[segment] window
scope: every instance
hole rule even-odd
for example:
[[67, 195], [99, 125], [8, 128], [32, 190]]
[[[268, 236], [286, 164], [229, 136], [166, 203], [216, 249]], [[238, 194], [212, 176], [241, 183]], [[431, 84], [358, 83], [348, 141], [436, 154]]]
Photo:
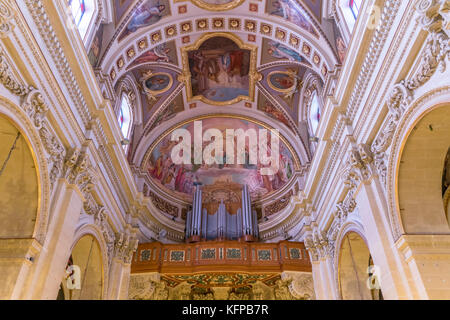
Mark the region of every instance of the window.
[[320, 105], [317, 93], [317, 91], [314, 91], [311, 101], [310, 110], [310, 117], [309, 115], [310, 124], [313, 136], [315, 134], [318, 128], [319, 123], [321, 115], [320, 110]]
[[71, 9], [75, 22], [78, 28], [79, 27], [84, 15], [85, 15], [86, 11], [85, 1], [83, 0], [69, 0], [69, 5]]
[[349, 0], [349, 7], [352, 13], [355, 20], [356, 21], [359, 14], [360, 9], [361, 5], [361, 0]]
[[75, 25], [77, 28], [82, 38], [84, 39], [87, 33], [91, 26], [94, 16], [95, 10], [95, 5], [94, 0], [68, 0], [69, 8], [73, 17]]
[[132, 115], [131, 108], [128, 96], [125, 94], [123, 94], [121, 103], [119, 111], [119, 115], [118, 119], [120, 128], [123, 136], [125, 139], [129, 139], [130, 137], [132, 121]]

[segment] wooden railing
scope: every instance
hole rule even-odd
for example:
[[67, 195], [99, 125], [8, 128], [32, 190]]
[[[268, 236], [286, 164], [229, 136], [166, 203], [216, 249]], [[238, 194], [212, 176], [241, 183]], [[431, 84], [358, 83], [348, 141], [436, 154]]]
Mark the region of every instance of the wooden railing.
[[272, 272], [295, 271], [311, 272], [311, 265], [308, 253], [303, 243], [284, 241], [277, 243], [252, 243], [236, 241], [207, 241], [203, 242], [182, 244], [162, 244], [158, 242], [144, 244], [140, 244], [133, 258], [131, 269], [131, 273], [146, 273], [150, 272], [169, 273], [218, 272]]

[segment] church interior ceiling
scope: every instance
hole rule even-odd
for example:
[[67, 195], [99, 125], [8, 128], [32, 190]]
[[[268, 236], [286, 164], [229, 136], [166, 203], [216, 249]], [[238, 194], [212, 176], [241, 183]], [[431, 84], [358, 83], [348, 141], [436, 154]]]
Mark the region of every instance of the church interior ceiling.
[[[321, 0], [270, 0], [264, 1], [232, 0], [113, 0], [111, 23], [102, 23], [95, 34], [88, 49], [90, 61], [94, 68], [109, 76], [118, 101], [122, 92], [133, 92], [132, 99], [141, 120], [133, 128], [127, 153], [130, 164], [145, 181], [144, 195], [149, 196], [158, 208], [169, 208], [164, 215], [183, 218], [187, 205], [192, 199], [192, 188], [195, 183], [212, 184], [217, 182], [250, 183], [252, 202], [265, 202], [271, 215], [286, 207], [286, 199], [297, 193], [302, 186], [301, 177], [310, 163], [313, 153], [307, 126], [305, 107], [311, 84], [323, 88], [345, 55], [346, 47], [335, 21], [328, 18]], [[279, 128], [282, 137], [280, 174], [265, 180], [261, 177], [254, 177], [257, 168], [232, 168], [224, 166], [209, 169], [205, 166], [176, 166], [167, 162], [172, 148], [169, 142], [169, 133], [175, 128], [192, 126], [192, 118], [203, 118], [204, 124], [228, 124], [234, 128]], [[256, 209], [264, 212], [264, 204]]]

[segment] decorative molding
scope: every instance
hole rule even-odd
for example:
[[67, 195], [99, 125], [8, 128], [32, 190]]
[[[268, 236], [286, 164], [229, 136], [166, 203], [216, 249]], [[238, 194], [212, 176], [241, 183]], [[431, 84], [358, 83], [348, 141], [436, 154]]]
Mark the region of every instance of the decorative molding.
[[120, 232], [115, 235], [114, 250], [114, 257], [122, 261], [126, 264], [130, 264], [132, 260], [133, 255], [136, 251], [138, 247], [138, 239], [131, 235]]
[[107, 246], [108, 253], [107, 253], [109, 260], [109, 264], [111, 263], [114, 252], [115, 239], [115, 235], [113, 230], [108, 222], [108, 217], [109, 215], [105, 208], [101, 208], [101, 209], [97, 211], [94, 215], [94, 219], [95, 223], [99, 228], [100, 229], [104, 239]]
[[402, 80], [394, 86], [387, 102], [387, 107], [389, 111], [387, 123], [372, 145], [371, 149], [375, 162], [375, 166], [385, 187], [386, 185], [387, 168], [386, 163], [388, 157], [387, 153], [399, 123], [403, 115], [413, 100], [414, 92], [430, 80], [437, 70], [444, 72], [446, 68], [446, 62], [450, 57], [450, 46], [449, 37], [446, 33], [442, 31], [442, 16], [436, 13], [436, 4], [439, 2], [435, 0], [423, 0], [419, 6], [422, 15], [420, 20], [423, 24], [423, 28], [428, 31], [433, 30], [427, 37], [422, 55], [418, 61], [419, 65], [415, 72], [411, 75], [409, 80]]
[[62, 171], [63, 159], [66, 152], [64, 147], [56, 136], [52, 131], [49, 124], [45, 119], [49, 108], [40, 92], [32, 86], [28, 86], [20, 83], [11, 71], [10, 66], [7, 61], [4, 52], [0, 51], [0, 82], [13, 94], [22, 99], [22, 107], [29, 117], [37, 129], [47, 152], [50, 156], [47, 162], [52, 163], [52, 167], [50, 170], [50, 176], [51, 190]]
[[1, 1], [0, 2], [0, 38], [4, 38], [7, 37], [14, 27], [15, 26], [9, 22], [14, 18], [15, 13], [12, 8], [8, 5], [8, 1], [3, 0]]

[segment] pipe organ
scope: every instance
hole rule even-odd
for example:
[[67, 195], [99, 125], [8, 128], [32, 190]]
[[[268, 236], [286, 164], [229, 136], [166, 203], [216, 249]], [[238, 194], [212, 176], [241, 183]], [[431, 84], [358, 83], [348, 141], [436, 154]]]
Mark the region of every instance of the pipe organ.
[[205, 240], [236, 240], [241, 239], [245, 241], [253, 241], [257, 240], [259, 235], [257, 214], [255, 210], [252, 210], [249, 190], [247, 185], [244, 186], [228, 184], [217, 184], [210, 186], [197, 186], [194, 194], [192, 210], [187, 213], [186, 226], [186, 238], [188, 242], [195, 242]]

